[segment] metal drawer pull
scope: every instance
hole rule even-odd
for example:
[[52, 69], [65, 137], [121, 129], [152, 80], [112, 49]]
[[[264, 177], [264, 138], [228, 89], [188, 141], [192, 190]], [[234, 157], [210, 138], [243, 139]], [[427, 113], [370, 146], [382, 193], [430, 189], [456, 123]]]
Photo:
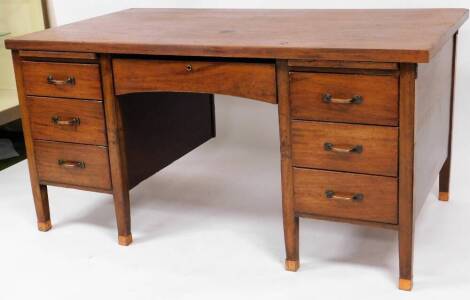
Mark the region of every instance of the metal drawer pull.
[[68, 120], [61, 120], [59, 116], [53, 116], [51, 119], [54, 124], [57, 125], [73, 126], [77, 126], [80, 125], [80, 120], [78, 117], [74, 117]]
[[187, 72], [191, 72], [192, 70], [192, 66], [193, 65], [190, 64], [186, 65], [186, 70]]
[[55, 78], [51, 75], [50, 74], [47, 78], [47, 82], [48, 84], [59, 85], [75, 85], [75, 78], [72, 76], [67, 77], [67, 79], [65, 80], [61, 80], [53, 79]]
[[358, 153], [358, 154], [363, 152], [363, 147], [362, 145], [358, 145], [347, 147], [339, 147], [334, 145], [334, 144], [327, 142], [325, 143], [324, 144], [324, 149], [325, 151], [329, 151], [343, 153]]
[[348, 201], [359, 202], [363, 200], [364, 199], [364, 195], [361, 193], [350, 194], [348, 193], [338, 193], [331, 190], [326, 190], [325, 193], [325, 195], [327, 199], [336, 200], [343, 200]]
[[58, 165], [67, 168], [77, 168], [84, 169], [85, 167], [85, 163], [81, 161], [72, 161], [62, 160], [58, 160]]
[[323, 102], [327, 103], [344, 104], [359, 104], [363, 102], [363, 97], [358, 95], [351, 97], [353, 98], [347, 99], [337, 98], [333, 98], [331, 94], [327, 93], [326, 94], [322, 94], [322, 98]]

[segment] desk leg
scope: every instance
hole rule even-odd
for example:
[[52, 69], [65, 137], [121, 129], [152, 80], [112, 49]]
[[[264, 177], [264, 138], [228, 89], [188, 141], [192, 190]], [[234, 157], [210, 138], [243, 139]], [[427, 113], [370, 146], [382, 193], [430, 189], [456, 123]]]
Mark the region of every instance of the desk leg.
[[452, 144], [453, 118], [454, 103], [455, 69], [455, 64], [457, 52], [457, 33], [455, 33], [453, 41], [453, 50], [452, 73], [451, 93], [450, 102], [450, 111], [449, 126], [448, 145], [448, 149], [447, 158], [440, 172], [439, 177], [439, 200], [444, 201], [449, 201], [449, 194], [450, 176], [451, 166]]
[[48, 196], [47, 187], [46, 185], [38, 185], [31, 180], [32, 187], [34, 184], [33, 190], [33, 194], [37, 218], [38, 230], [44, 232], [49, 231], [52, 227], [50, 216]]
[[415, 122], [414, 118], [415, 114], [415, 85], [416, 65], [412, 64], [400, 64], [400, 100], [399, 115], [400, 119], [399, 136], [399, 209], [398, 217], [399, 233], [399, 266], [400, 270], [399, 289], [409, 291], [412, 289], [413, 266], [413, 238], [414, 226], [413, 205], [414, 201], [413, 197], [414, 159], [414, 128]]
[[289, 81], [287, 61], [278, 61], [276, 65], [277, 71], [278, 107], [280, 135], [281, 167], [282, 193], [282, 202], [283, 214], [284, 232], [286, 252], [285, 268], [289, 271], [297, 271], [299, 267], [299, 218], [295, 215], [293, 193], [291, 152], [290, 123]]
[[33, 142], [31, 132], [29, 115], [26, 102], [26, 96], [24, 92], [22, 68], [21, 58], [16, 50], [12, 52], [16, 80], [21, 112], [23, 130], [27, 156], [30, 178], [34, 201], [37, 218], [37, 225], [39, 230], [44, 232], [50, 230], [52, 226], [51, 224], [50, 215], [47, 187], [46, 185], [40, 185], [36, 166]]
[[108, 146], [113, 194], [118, 230], [118, 241], [120, 245], [126, 246], [132, 243], [129, 192], [125, 146], [125, 139], [123, 129], [122, 117], [120, 105], [118, 100], [114, 93], [114, 85], [112, 71], [112, 63], [110, 55], [101, 55], [100, 60], [102, 81], [105, 112], [108, 142]]

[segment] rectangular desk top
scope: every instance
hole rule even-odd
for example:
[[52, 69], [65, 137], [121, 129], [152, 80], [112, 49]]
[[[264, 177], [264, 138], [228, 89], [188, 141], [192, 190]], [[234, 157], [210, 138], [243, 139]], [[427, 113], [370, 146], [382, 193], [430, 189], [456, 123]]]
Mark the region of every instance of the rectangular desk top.
[[6, 40], [7, 48], [16, 49], [133, 54], [227, 57], [283, 59], [312, 59], [401, 62], [419, 63], [428, 61], [458, 29], [468, 17], [468, 9], [343, 10], [270, 10], [208, 9], [130, 9]]

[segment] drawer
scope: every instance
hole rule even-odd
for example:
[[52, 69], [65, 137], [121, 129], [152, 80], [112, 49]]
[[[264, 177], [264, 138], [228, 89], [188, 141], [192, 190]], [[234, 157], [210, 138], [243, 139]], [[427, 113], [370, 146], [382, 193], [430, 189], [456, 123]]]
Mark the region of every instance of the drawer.
[[292, 147], [292, 161], [295, 166], [304, 167], [309, 167], [321, 169], [391, 176], [397, 176], [398, 158], [398, 128], [392, 127], [350, 124], [342, 124], [321, 122], [301, 121], [292, 121], [291, 125]]
[[102, 100], [99, 65], [95, 64], [59, 63], [24, 61], [23, 66], [24, 85], [27, 95], [44, 96], [75, 98]]
[[398, 126], [398, 78], [391, 76], [380, 76], [349, 74], [310, 73], [290, 72], [290, 94], [292, 119], [327, 121]]
[[37, 139], [59, 141], [80, 143], [85, 144], [106, 145], [106, 131], [104, 117], [103, 105], [101, 101], [53, 98], [37, 97], [28, 97], [27, 102], [30, 118], [33, 139]]
[[74, 186], [79, 186], [104, 190], [110, 190], [111, 186], [110, 171], [108, 153], [107, 147], [56, 142], [44, 141], [34, 141], [34, 144], [39, 180], [50, 184], [66, 184]]
[[193, 92], [231, 95], [260, 100], [272, 103], [277, 103], [276, 90], [276, 79], [275, 64], [269, 63], [205, 61], [146, 60], [141, 59], [113, 59], [113, 69], [115, 84], [115, 91], [117, 95], [140, 92], [162, 91], [177, 92]]
[[397, 178], [327, 171], [294, 168], [293, 173], [295, 208], [296, 213], [332, 217], [379, 222], [394, 224], [398, 223], [397, 217], [398, 213], [397, 190]]

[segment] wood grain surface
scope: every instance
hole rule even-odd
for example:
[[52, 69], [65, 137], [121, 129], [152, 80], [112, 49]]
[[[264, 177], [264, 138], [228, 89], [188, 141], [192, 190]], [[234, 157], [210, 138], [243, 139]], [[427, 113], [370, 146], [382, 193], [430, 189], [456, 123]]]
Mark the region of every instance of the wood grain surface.
[[414, 218], [414, 167], [415, 115], [415, 96], [416, 64], [400, 64], [400, 100], [399, 113], [400, 117], [399, 154], [399, 181], [398, 185], [399, 191], [399, 257], [400, 281], [404, 279], [412, 282], [413, 276]]
[[131, 217], [130, 208], [128, 172], [125, 135], [124, 131], [123, 116], [120, 103], [114, 92], [114, 83], [112, 65], [112, 59], [110, 55], [104, 54], [99, 56], [102, 84], [108, 142], [109, 148], [108, 148], [110, 168], [116, 219], [118, 230], [118, 243], [125, 246], [130, 245], [121, 241], [132, 241], [131, 234]]
[[[397, 191], [397, 179], [388, 177], [315, 170], [299, 168], [294, 168], [294, 183], [295, 209], [297, 213], [309, 213], [317, 215], [336, 217], [397, 224], [398, 220]], [[326, 191], [333, 191], [337, 193], [350, 194], [363, 194], [363, 199], [359, 201], [330, 199], [326, 197]]]
[[[98, 64], [55, 63], [51, 62], [39, 62], [25, 61], [23, 64], [24, 84], [27, 95], [73, 98], [77, 98], [102, 100], [100, 73]], [[70, 77], [74, 78], [75, 84], [70, 84], [56, 85], [48, 83], [48, 76], [52, 76], [54, 80], [65, 80]]]
[[[333, 123], [301, 121], [292, 121], [292, 158], [294, 166], [304, 167], [308, 167], [331, 170], [391, 176], [397, 176], [398, 160], [398, 129], [394, 127], [359, 125]], [[346, 148], [361, 145], [363, 149], [361, 153], [339, 153], [332, 151], [326, 151], [324, 147], [324, 143], [331, 143], [335, 146]]]
[[450, 185], [451, 162], [452, 152], [452, 148], [453, 120], [454, 109], [455, 87], [455, 79], [456, 67], [457, 53], [458, 33], [455, 33], [453, 40], [453, 47], [452, 70], [451, 95], [450, 104], [449, 126], [448, 141], [448, 145], [447, 158], [440, 172], [439, 177], [439, 200], [444, 201], [449, 201]]
[[33, 141], [30, 123], [30, 117], [27, 106], [27, 97], [25, 93], [23, 66], [23, 60], [19, 55], [18, 51], [13, 51], [12, 55], [17, 89], [21, 112], [21, 119], [27, 157], [28, 166], [33, 197], [38, 224], [51, 224], [50, 215], [50, 211], [47, 186], [39, 183], [38, 171], [35, 151]]
[[185, 9], [130, 9], [98, 17], [7, 40], [6, 47], [14, 49], [139, 54], [201, 56], [269, 58], [290, 59], [300, 58], [311, 59], [397, 62], [427, 62], [457, 30], [468, 17], [468, 9], [418, 9], [396, 10], [307, 10]]
[[[30, 97], [26, 98], [30, 115], [30, 119], [33, 139], [37, 139], [59, 141], [87, 144], [103, 145], [107, 144], [103, 105], [101, 101], [70, 99], [39, 97]], [[62, 121], [68, 121], [74, 118], [78, 119], [80, 123], [73, 125], [65, 125], [55, 124], [51, 118], [57, 117]]]
[[192, 92], [224, 94], [255, 99], [273, 103], [277, 103], [276, 92], [276, 76], [274, 63], [253, 63], [231, 62], [201, 61], [187, 61], [128, 59], [113, 59], [113, 72], [115, 80], [115, 91], [117, 95], [139, 92], [154, 92], [158, 91], [175, 92]]
[[448, 156], [448, 148], [451, 119], [451, 113], [453, 66], [453, 54], [454, 44], [452, 38], [435, 57], [435, 58], [430, 64], [419, 64], [417, 70], [416, 90], [415, 101], [415, 134], [414, 138], [415, 142], [414, 151], [414, 213], [415, 217], [419, 214], [420, 210], [424, 204], [430, 191], [439, 175], [441, 169]]
[[46, 51], [38, 51], [22, 50], [18, 52], [21, 57], [30, 58], [53, 59], [63, 59], [94, 60], [98, 59], [96, 53], [76, 52], [68, 52]]
[[[331, 74], [325, 73], [291, 72], [290, 77], [291, 85], [290, 90], [292, 115], [294, 119], [316, 120], [325, 121], [371, 124], [386, 125], [398, 125], [398, 79], [394, 76], [376, 76], [353, 74]], [[361, 96], [363, 100], [359, 104], [329, 103], [324, 102], [323, 95], [330, 94], [333, 98], [350, 99], [355, 96]]]
[[293, 175], [292, 156], [291, 133], [291, 116], [289, 98], [289, 78], [287, 60], [277, 61], [276, 68], [278, 96], [279, 135], [280, 139], [281, 165], [282, 204], [283, 216], [284, 233], [286, 256], [285, 267], [290, 271], [297, 271], [299, 264], [299, 217], [295, 215], [295, 204], [293, 188]]
[[[34, 141], [39, 178], [41, 181], [54, 182], [79, 186], [89, 187], [107, 190], [111, 189], [111, 182], [109, 164], [108, 152], [106, 147], [57, 142], [41, 141]], [[57, 162], [60, 160], [75, 162], [83, 162], [86, 166], [83, 168], [62, 166]]]
[[396, 63], [382, 62], [346, 61], [340, 60], [289, 60], [287, 65], [290, 67], [295, 67], [318, 68], [334, 68], [343, 69], [345, 68], [352, 69], [381, 70], [397, 70], [398, 66]]

